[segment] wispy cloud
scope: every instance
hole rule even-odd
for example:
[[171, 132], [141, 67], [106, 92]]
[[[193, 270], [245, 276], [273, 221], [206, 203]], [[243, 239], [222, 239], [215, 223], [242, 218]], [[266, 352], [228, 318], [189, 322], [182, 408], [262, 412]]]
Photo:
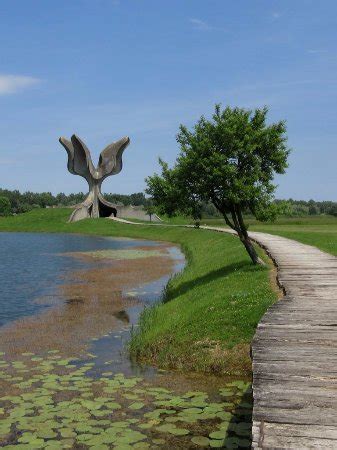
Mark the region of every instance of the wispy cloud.
[[192, 25], [195, 30], [206, 31], [218, 30], [221, 31], [227, 31], [225, 28], [217, 27], [210, 24], [205, 21], [198, 18], [189, 18], [188, 20], [191, 25], [192, 23]]
[[207, 30], [211, 30], [212, 28], [209, 24], [204, 21], [200, 19], [194, 18], [190, 18], [189, 21], [193, 26], [196, 29], [205, 31]]
[[0, 75], [0, 95], [13, 94], [24, 89], [37, 84], [42, 81], [38, 79], [33, 77], [28, 76], [12, 75]]

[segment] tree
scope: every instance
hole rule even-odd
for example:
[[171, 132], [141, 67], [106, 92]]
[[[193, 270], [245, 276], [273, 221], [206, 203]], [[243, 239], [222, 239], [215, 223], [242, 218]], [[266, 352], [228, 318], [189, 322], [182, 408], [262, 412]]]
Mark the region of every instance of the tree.
[[315, 206], [317, 205], [311, 204], [309, 206], [309, 215], [317, 215], [318, 213], [318, 208]]
[[274, 185], [273, 180], [275, 173], [282, 174], [286, 170], [289, 151], [286, 144], [286, 128], [284, 120], [268, 125], [266, 121], [268, 111], [267, 107], [253, 111], [228, 107], [222, 110], [217, 104], [212, 119], [208, 120], [202, 116], [191, 131], [182, 125], [176, 139], [180, 147], [180, 153], [172, 169], [164, 162], [160, 160], [162, 171], [161, 176], [156, 174], [147, 178], [147, 191], [153, 198], [155, 205], [159, 206], [161, 211], [171, 215], [178, 211], [184, 212], [203, 202], [211, 202], [222, 215], [227, 225], [237, 232], [238, 236], [245, 247], [254, 264], [262, 263], [257, 254], [247, 233], [247, 228], [243, 218], [243, 211], [249, 210], [259, 220], [270, 220], [276, 217], [277, 207], [273, 202]]
[[154, 207], [152, 199], [147, 199], [145, 206], [145, 211], [148, 216], [149, 214], [150, 220], [151, 223], [152, 221], [152, 217], [154, 213], [155, 215], [155, 207]]
[[334, 204], [329, 208], [328, 213], [329, 214], [334, 216], [337, 217], [337, 205], [336, 203]]
[[146, 199], [144, 193], [140, 192], [139, 193], [135, 193], [130, 195], [131, 204], [135, 206], [138, 206], [143, 205], [146, 203]]
[[0, 199], [0, 216], [6, 216], [10, 215], [11, 211], [11, 204], [8, 198], [3, 196], [1, 196]]
[[201, 218], [201, 202], [195, 197], [189, 193], [182, 178], [178, 176], [178, 172], [177, 168], [169, 169], [168, 164], [159, 158], [159, 163], [162, 169], [162, 175], [160, 176], [156, 174], [145, 179], [147, 186], [146, 192], [152, 195], [152, 200], [159, 213], [166, 214], [170, 217], [180, 214], [192, 216], [195, 221]]

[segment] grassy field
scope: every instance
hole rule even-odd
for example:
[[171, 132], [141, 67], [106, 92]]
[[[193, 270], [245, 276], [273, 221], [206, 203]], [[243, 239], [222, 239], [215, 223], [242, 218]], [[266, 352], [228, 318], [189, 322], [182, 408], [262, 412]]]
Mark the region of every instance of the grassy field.
[[291, 219], [282, 219], [273, 224], [254, 223], [249, 227], [253, 231], [261, 231], [282, 236], [289, 238], [294, 239], [303, 243], [315, 246], [322, 250], [337, 256], [337, 218], [330, 216], [314, 216], [314, 217]]
[[[313, 245], [333, 255], [337, 255], [337, 217], [329, 216], [307, 216], [309, 217], [287, 218], [280, 218], [274, 223], [262, 223], [248, 217], [246, 221], [251, 231], [260, 231], [278, 235], [297, 240], [306, 244]], [[202, 219], [201, 224], [217, 226], [225, 226], [223, 219]], [[174, 224], [193, 223], [193, 221], [180, 217], [170, 219], [166, 218], [165, 222]]]
[[139, 330], [133, 337], [131, 344], [131, 352], [134, 356], [162, 367], [209, 372], [228, 373], [250, 373], [251, 367], [249, 355], [249, 346], [259, 320], [267, 308], [277, 297], [276, 290], [270, 282], [270, 267], [253, 267], [241, 243], [233, 236], [195, 229], [186, 229], [178, 227], [163, 227], [135, 226], [117, 223], [106, 219], [85, 220], [72, 224], [65, 223], [71, 210], [67, 209], [34, 210], [16, 217], [0, 218], [0, 231], [68, 232], [112, 236], [120, 236], [169, 241], [181, 246], [187, 258], [188, 264], [183, 272], [171, 280], [167, 288], [164, 303], [144, 312]]

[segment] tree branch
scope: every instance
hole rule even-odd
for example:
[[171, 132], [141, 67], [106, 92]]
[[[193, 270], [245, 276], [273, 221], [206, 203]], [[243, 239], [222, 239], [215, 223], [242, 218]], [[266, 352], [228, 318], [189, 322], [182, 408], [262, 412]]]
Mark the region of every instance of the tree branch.
[[234, 225], [229, 219], [226, 213], [225, 208], [222, 207], [218, 201], [214, 193], [211, 197], [214, 205], [221, 213], [222, 214], [227, 225], [234, 230], [237, 231]]

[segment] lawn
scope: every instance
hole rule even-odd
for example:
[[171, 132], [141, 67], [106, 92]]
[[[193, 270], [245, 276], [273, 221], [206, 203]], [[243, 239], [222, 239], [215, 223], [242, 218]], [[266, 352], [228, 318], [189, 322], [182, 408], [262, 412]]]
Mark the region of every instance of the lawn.
[[337, 218], [330, 216], [315, 216], [311, 218], [296, 219], [280, 220], [274, 224], [252, 224], [250, 228], [253, 231], [260, 231], [275, 234], [296, 240], [303, 243], [315, 246], [324, 251], [337, 256]]
[[185, 370], [237, 374], [250, 373], [251, 369], [249, 354], [249, 347], [258, 322], [265, 311], [277, 299], [277, 293], [270, 280], [271, 266], [264, 267], [256, 267], [252, 265], [241, 243], [233, 236], [197, 229], [189, 229], [177, 227], [151, 227], [144, 225], [136, 226], [118, 223], [106, 219], [86, 220], [71, 224], [65, 223], [71, 211], [67, 209], [43, 209], [12, 217], [0, 218], [0, 231], [66, 232], [153, 239], [172, 242], [181, 246], [187, 258], [187, 265], [184, 271], [169, 282], [165, 294], [165, 302], [145, 311], [142, 316], [140, 327], [133, 337], [130, 349], [133, 356], [159, 366]]
[[[262, 223], [250, 217], [246, 218], [246, 222], [249, 226], [249, 230], [265, 232], [282, 236], [296, 240], [303, 243], [315, 246], [324, 251], [337, 256], [337, 217], [329, 216], [308, 216], [306, 217], [287, 218], [281, 217], [274, 223]], [[225, 226], [223, 219], [202, 219], [201, 224], [216, 226]], [[165, 222], [174, 224], [193, 223], [193, 221], [180, 217], [170, 219], [165, 217]]]

